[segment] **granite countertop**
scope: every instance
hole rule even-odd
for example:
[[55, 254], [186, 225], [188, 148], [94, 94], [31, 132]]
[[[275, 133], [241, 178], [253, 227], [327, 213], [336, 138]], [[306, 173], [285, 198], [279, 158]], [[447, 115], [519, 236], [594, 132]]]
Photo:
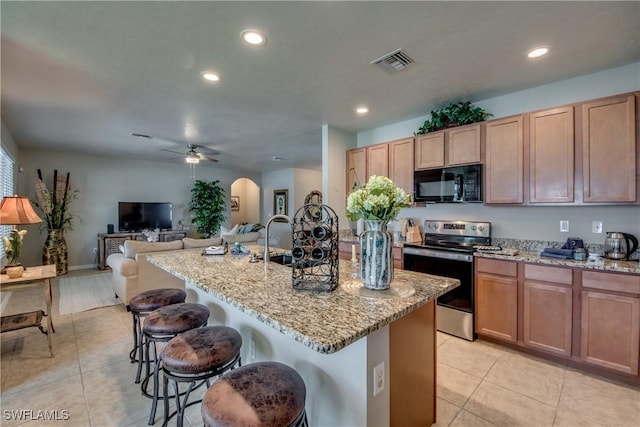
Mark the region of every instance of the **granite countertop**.
[[[459, 286], [458, 280], [396, 269], [390, 291], [372, 291], [362, 288], [360, 282], [350, 278], [351, 263], [342, 261], [339, 266], [340, 284], [334, 292], [316, 292], [292, 289], [292, 267], [271, 263], [266, 271], [263, 262], [250, 263], [248, 255], [203, 256], [199, 250], [185, 250], [146, 255], [149, 262], [187, 281], [192, 282], [195, 286], [316, 351], [327, 354], [335, 352], [399, 318], [432, 301], [449, 290]], [[252, 245], [246, 245], [253, 252], [260, 253], [262, 248]]]
[[599, 257], [594, 261], [587, 260], [585, 261], [577, 261], [570, 259], [562, 259], [541, 257], [539, 252], [519, 251], [516, 255], [512, 256], [492, 253], [480, 252], [475, 253], [476, 257], [490, 258], [541, 264], [553, 266], [567, 267], [625, 273], [640, 274], [640, 263], [636, 261], [617, 261], [606, 259]]

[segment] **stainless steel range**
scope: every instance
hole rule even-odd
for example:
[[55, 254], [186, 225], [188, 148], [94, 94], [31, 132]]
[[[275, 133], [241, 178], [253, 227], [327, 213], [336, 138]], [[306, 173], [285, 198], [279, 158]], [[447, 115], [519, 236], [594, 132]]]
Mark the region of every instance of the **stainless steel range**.
[[456, 278], [461, 282], [460, 286], [437, 298], [436, 318], [437, 330], [469, 340], [475, 340], [474, 325], [474, 259], [473, 254], [475, 246], [486, 246], [491, 244], [491, 226], [489, 222], [451, 221], [439, 221], [425, 220], [424, 225], [424, 238], [422, 244], [405, 244], [403, 252], [404, 269], [446, 277]]

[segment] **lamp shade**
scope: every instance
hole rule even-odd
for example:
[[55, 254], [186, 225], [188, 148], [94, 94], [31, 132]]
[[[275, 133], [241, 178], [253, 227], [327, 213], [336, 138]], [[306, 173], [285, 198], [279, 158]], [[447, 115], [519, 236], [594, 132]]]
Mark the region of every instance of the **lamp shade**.
[[20, 225], [40, 223], [42, 220], [35, 212], [28, 198], [17, 196], [5, 196], [0, 203], [0, 224], [5, 225]]

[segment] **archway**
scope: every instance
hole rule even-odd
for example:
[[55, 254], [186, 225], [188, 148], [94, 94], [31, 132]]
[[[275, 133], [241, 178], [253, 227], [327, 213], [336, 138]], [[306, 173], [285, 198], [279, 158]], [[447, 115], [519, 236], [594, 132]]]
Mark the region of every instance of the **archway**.
[[240, 178], [231, 183], [231, 205], [232, 203], [230, 222], [231, 226], [243, 223], [260, 223], [260, 188], [254, 181], [248, 178]]

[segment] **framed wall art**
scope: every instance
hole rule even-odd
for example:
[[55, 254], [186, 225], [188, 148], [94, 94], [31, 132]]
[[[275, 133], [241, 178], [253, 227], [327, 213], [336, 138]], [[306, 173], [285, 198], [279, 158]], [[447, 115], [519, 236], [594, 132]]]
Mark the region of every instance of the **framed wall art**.
[[231, 196], [231, 210], [234, 211], [239, 211], [239, 208], [240, 200], [239, 196]]
[[288, 189], [281, 189], [279, 190], [274, 190], [273, 201], [273, 214], [275, 215], [279, 214], [286, 215], [288, 214]]

